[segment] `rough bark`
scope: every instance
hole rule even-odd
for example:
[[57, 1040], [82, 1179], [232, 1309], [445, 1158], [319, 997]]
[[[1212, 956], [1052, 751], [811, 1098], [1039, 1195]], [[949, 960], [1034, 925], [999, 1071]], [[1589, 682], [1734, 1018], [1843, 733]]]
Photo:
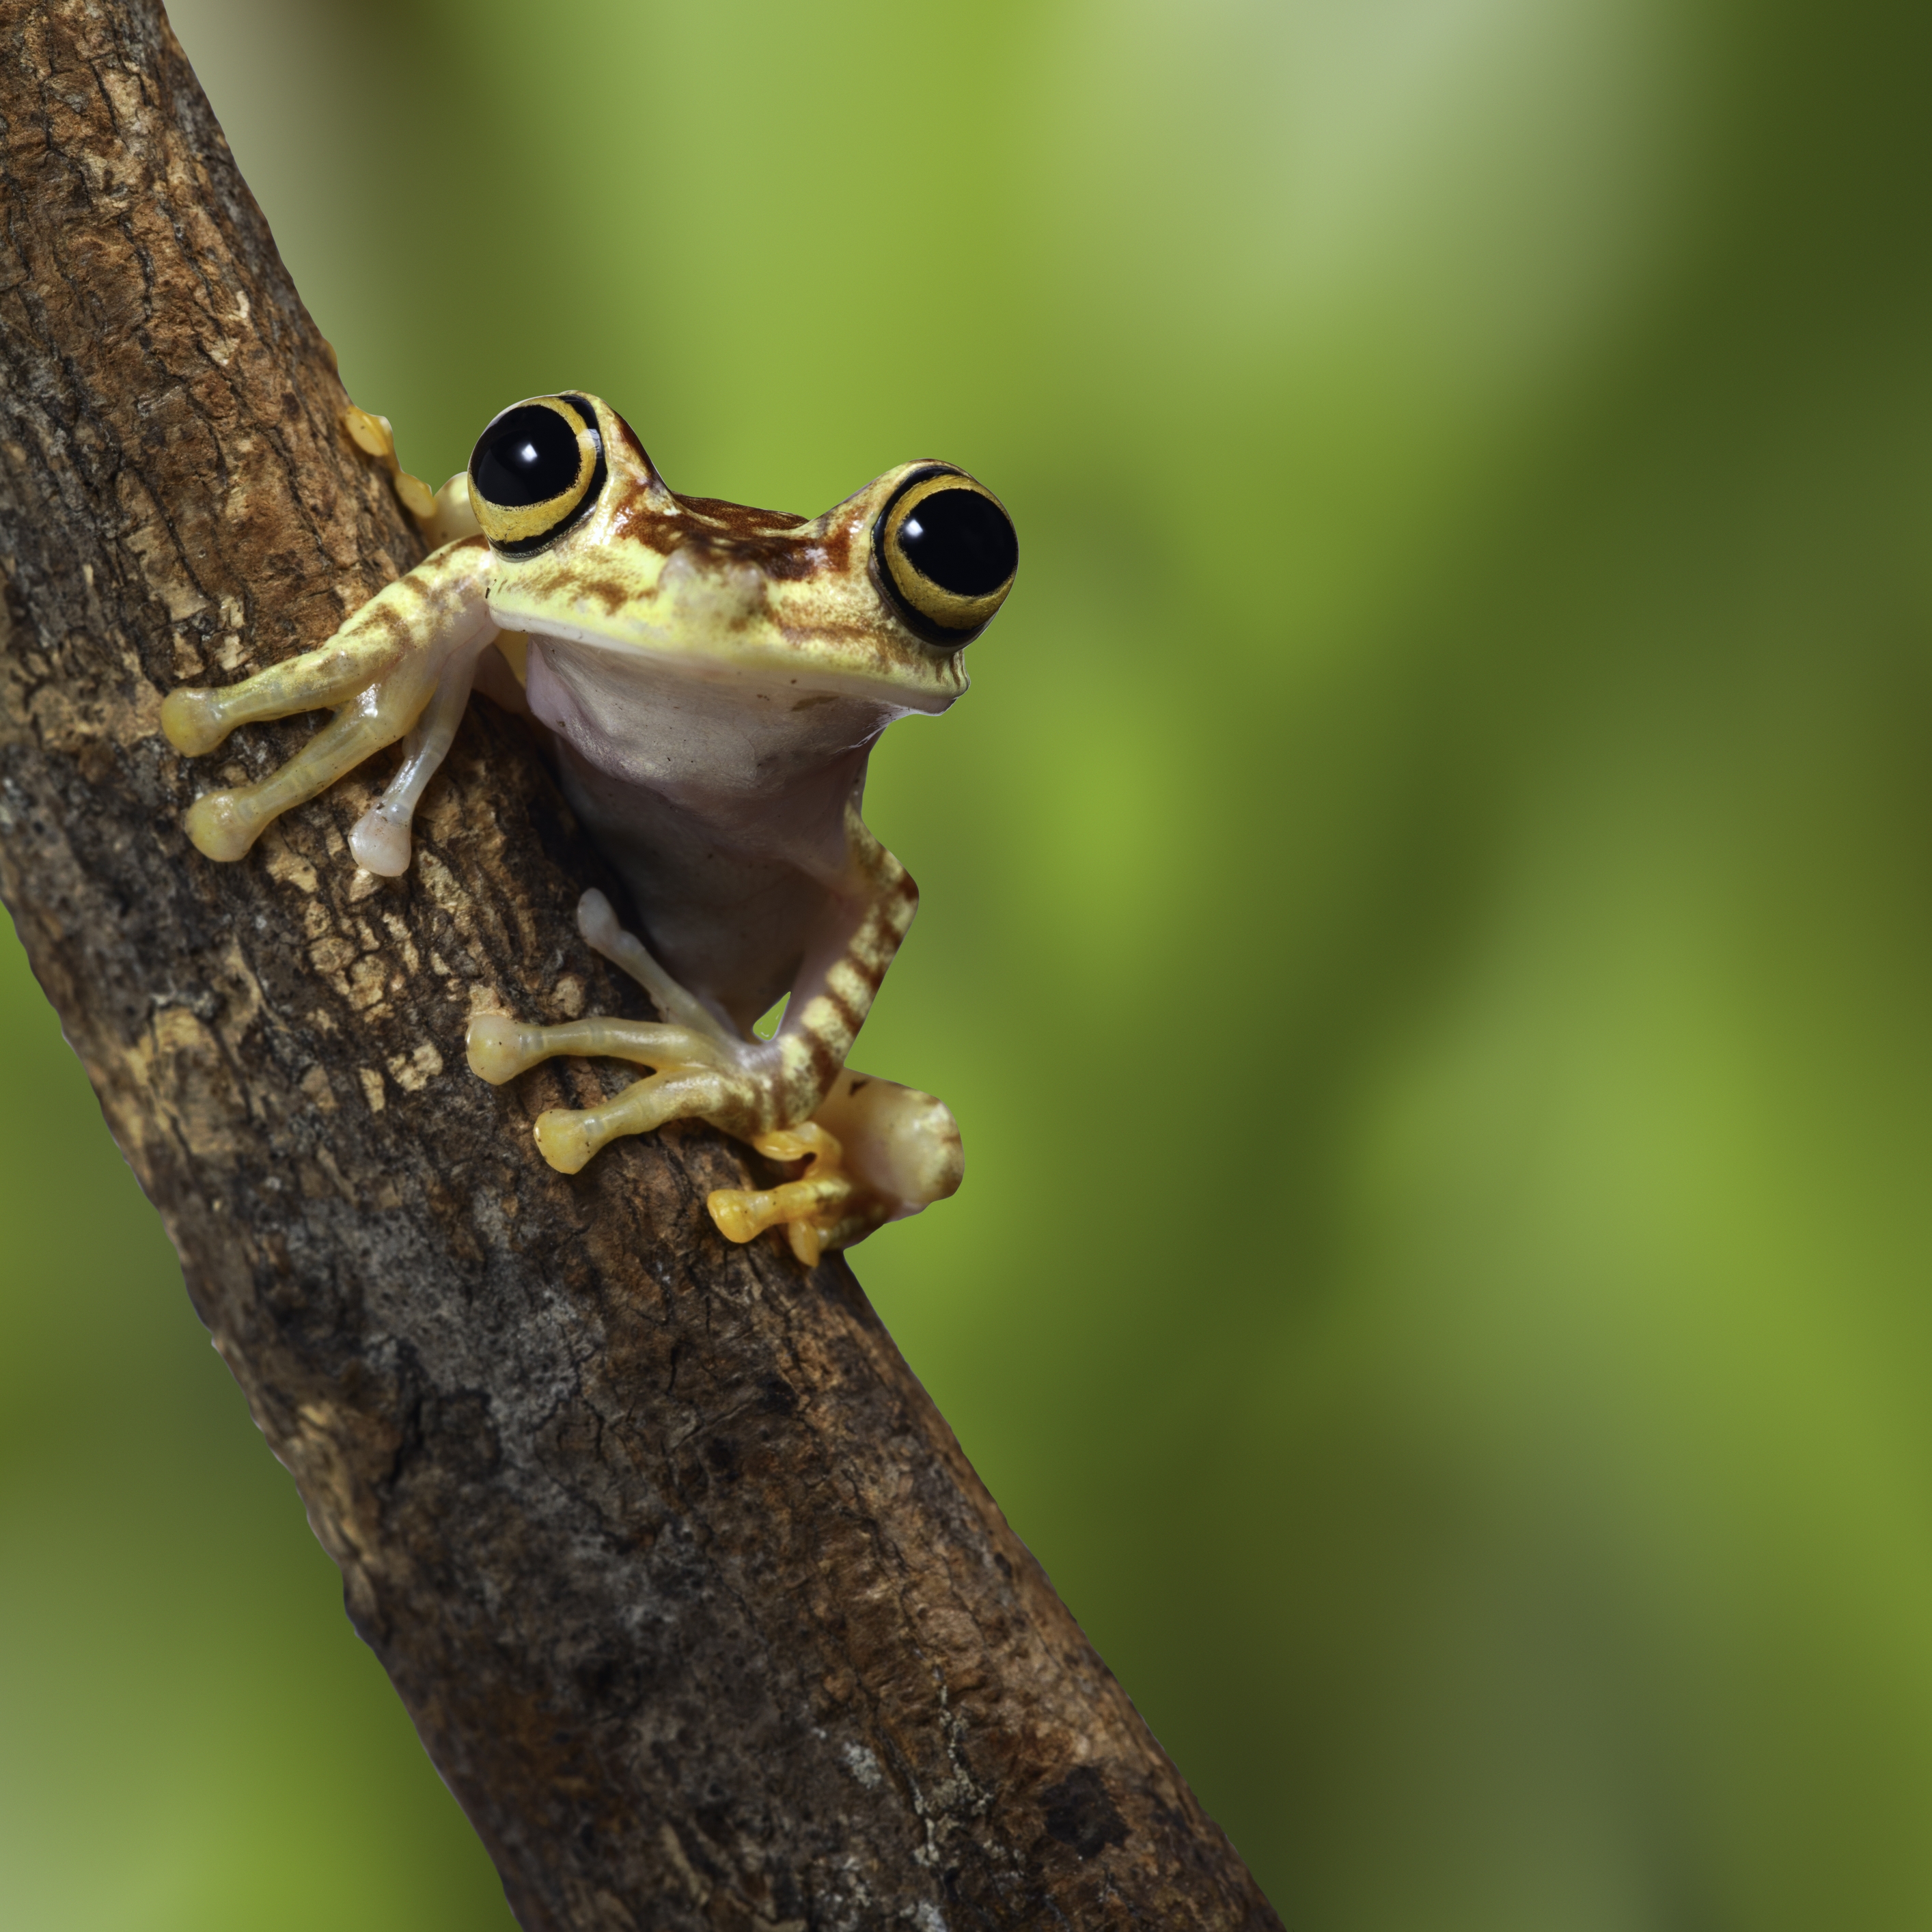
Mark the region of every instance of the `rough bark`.
[[370, 788], [354, 779], [285, 821], [244, 864], [218, 867], [187, 847], [178, 816], [197, 789], [266, 770], [315, 723], [245, 730], [212, 759], [183, 761], [156, 734], [160, 697], [178, 682], [223, 680], [314, 644], [418, 551], [384, 476], [339, 428], [345, 395], [159, 8], [135, 0], [0, 0], [4, 239], [0, 256], [0, 889], [121, 1145], [173, 1235], [193, 1298], [344, 1576], [350, 1616], [385, 1665], [528, 1928], [1274, 1926], [1276, 1918], [1000, 1514], [840, 1262], [804, 1274], [773, 1241], [730, 1248], [703, 1211], [706, 1190], [742, 1178], [742, 1150], [700, 1129], [623, 1143], [569, 1179], [542, 1164], [528, 1130], [536, 1112], [603, 1090], [606, 1069], [562, 1061], [498, 1091], [467, 1074], [461, 1038], [472, 1003], [492, 994], [529, 1016], [647, 1009], [576, 939], [571, 908], [604, 875], [519, 727], [479, 702], [427, 803], [416, 869], [392, 882], [356, 870], [344, 840]]

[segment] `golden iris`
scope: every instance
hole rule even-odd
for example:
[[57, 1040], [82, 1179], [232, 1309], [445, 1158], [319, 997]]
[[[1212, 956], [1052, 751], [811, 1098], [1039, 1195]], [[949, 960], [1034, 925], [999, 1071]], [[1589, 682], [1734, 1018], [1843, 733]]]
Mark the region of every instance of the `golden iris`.
[[558, 395], [530, 399], [502, 412], [486, 428], [473, 450], [469, 470], [472, 508], [493, 548], [512, 554], [534, 550], [562, 533], [586, 513], [601, 492], [606, 470], [593, 406], [582, 396]]
[[890, 500], [878, 526], [874, 544], [881, 573], [894, 602], [916, 634], [935, 644], [962, 644], [991, 620], [1010, 590], [1017, 568], [1018, 545], [1013, 525], [996, 496], [961, 471], [932, 469], [908, 478]]

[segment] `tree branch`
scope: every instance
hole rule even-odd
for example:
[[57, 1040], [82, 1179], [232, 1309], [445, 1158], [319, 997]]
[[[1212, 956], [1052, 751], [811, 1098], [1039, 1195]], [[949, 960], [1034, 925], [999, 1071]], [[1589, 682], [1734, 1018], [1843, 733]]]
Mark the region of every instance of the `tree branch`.
[[0, 275], [0, 512], [7, 626], [0, 650], [0, 888], [117, 1138], [176, 1242], [194, 1300], [344, 1576], [346, 1600], [532, 1928], [1115, 1924], [1259, 1928], [1278, 1923], [986, 1492], [841, 1263], [804, 1274], [774, 1243], [729, 1247], [703, 1210], [710, 1188], [742, 1182], [742, 1150], [700, 1127], [621, 1143], [572, 1179], [542, 1163], [528, 1128], [542, 1107], [602, 1097], [602, 1069], [559, 1061], [500, 1091], [467, 1074], [461, 1039], [472, 1004], [494, 997], [526, 1016], [647, 1010], [577, 939], [572, 908], [586, 884], [612, 888], [518, 725], [478, 704], [424, 808], [416, 868], [399, 881], [358, 872], [344, 836], [371, 794], [359, 776], [282, 822], [244, 864], [217, 867], [186, 846], [179, 814], [196, 790], [263, 772], [314, 724], [250, 730], [197, 766], [157, 735], [160, 698], [181, 682], [226, 680], [314, 644], [418, 552], [383, 475], [340, 430], [345, 395], [159, 8], [133, 0], [4, 0], [0, 8], [5, 228]]

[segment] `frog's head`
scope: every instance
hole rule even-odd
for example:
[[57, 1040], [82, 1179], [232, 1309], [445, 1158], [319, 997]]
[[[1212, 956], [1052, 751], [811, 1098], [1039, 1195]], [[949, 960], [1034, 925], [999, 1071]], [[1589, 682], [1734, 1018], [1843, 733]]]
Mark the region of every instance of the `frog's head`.
[[895, 709], [939, 712], [967, 687], [961, 652], [992, 618], [1010, 590], [1018, 560], [1016, 531], [999, 500], [964, 471], [937, 461], [902, 464], [814, 520], [670, 492], [625, 421], [597, 398], [571, 392], [525, 400], [494, 418], [478, 441], [467, 472], [470, 506], [496, 556], [488, 598], [499, 625], [652, 657], [662, 668], [701, 679], [778, 678], [800, 690], [866, 698]]

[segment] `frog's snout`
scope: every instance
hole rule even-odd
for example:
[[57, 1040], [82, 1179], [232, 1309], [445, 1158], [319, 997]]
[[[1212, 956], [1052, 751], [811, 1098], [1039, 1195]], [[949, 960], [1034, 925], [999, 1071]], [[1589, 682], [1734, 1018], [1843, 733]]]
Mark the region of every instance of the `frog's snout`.
[[766, 578], [755, 563], [689, 541], [674, 551], [664, 565], [659, 582], [659, 596], [676, 603], [679, 621], [714, 628], [733, 627], [749, 621], [761, 610], [766, 601]]

